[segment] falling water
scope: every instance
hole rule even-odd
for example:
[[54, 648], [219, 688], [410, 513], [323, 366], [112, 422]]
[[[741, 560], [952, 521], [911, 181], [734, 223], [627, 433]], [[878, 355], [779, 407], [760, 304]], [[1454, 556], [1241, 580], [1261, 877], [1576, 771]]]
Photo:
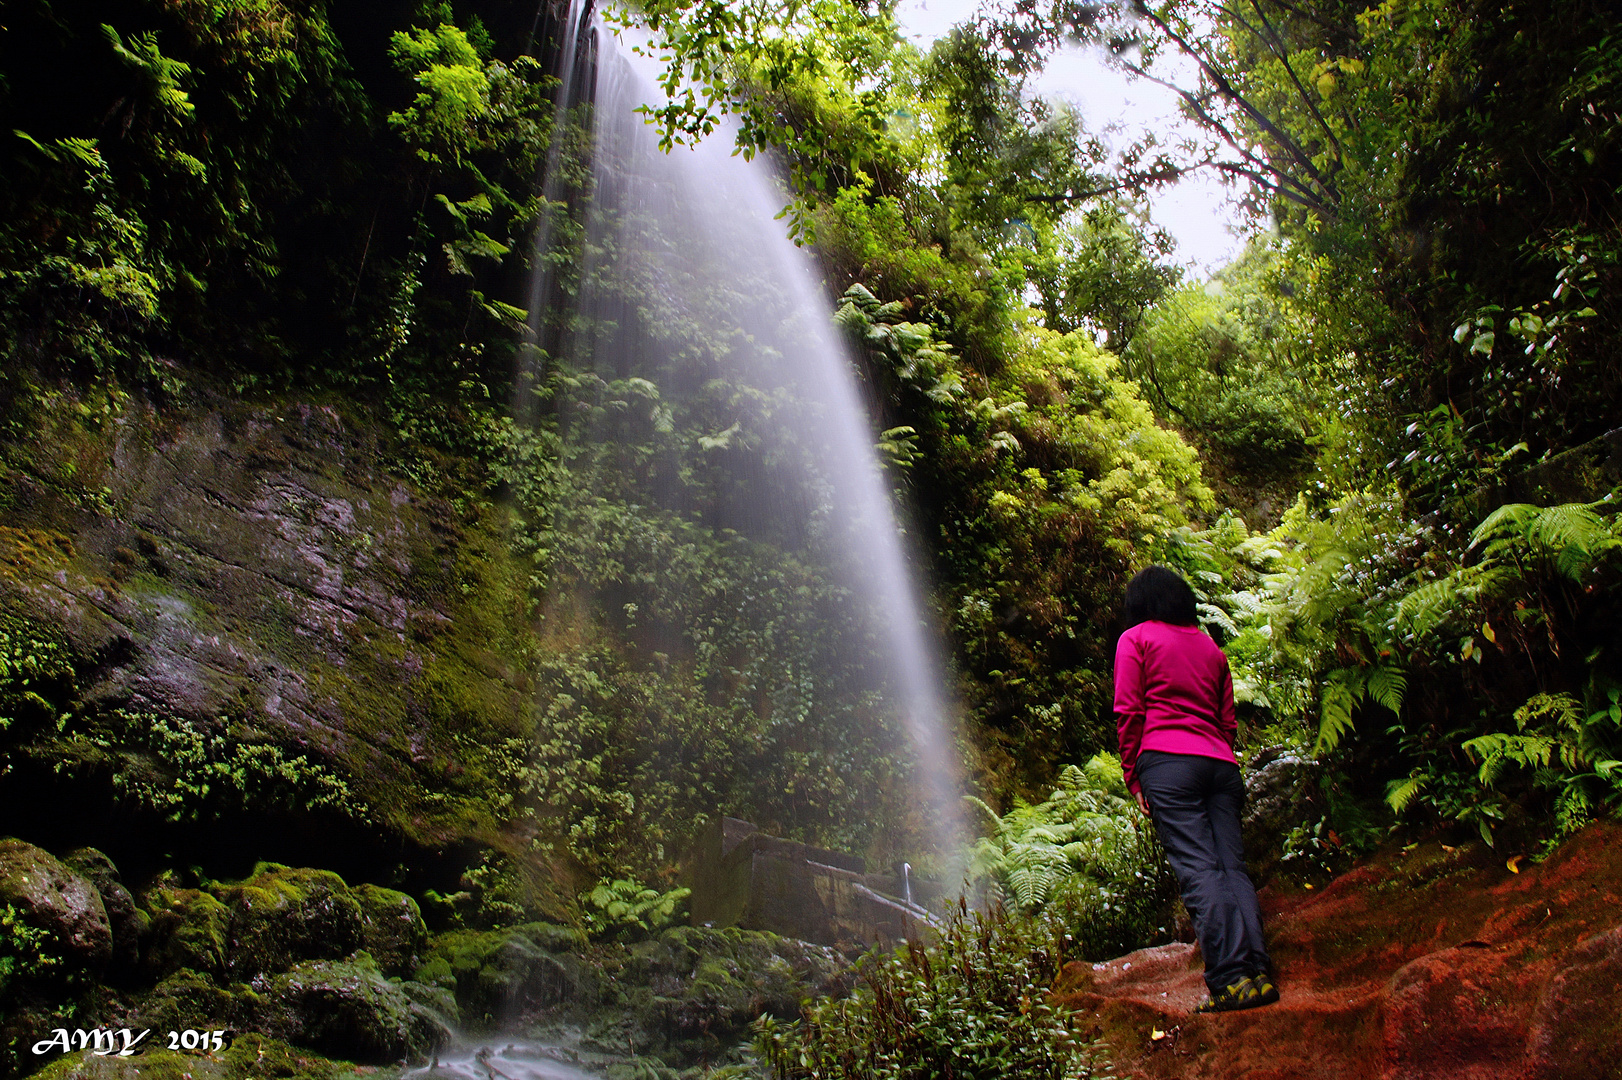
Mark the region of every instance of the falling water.
[[[818, 554], [842, 579], [862, 614], [847, 629], [847, 651], [861, 655], [888, 712], [906, 733], [917, 778], [920, 818], [933, 824], [935, 850], [945, 853], [956, 835], [958, 794], [943, 679], [886, 483], [874, 453], [875, 434], [859, 396], [854, 367], [808, 253], [789, 241], [779, 215], [787, 196], [767, 161], [734, 156], [731, 133], [724, 128], [695, 147], [660, 151], [655, 131], [636, 110], [659, 94], [641, 60], [622, 49], [581, 0], [574, 0], [559, 27], [560, 116], [580, 103], [593, 104], [590, 199], [575, 260], [564, 260], [555, 225], [543, 228], [531, 303], [541, 365], [558, 363], [608, 379], [650, 379], [666, 401], [683, 393], [726, 405], [706, 443], [732, 472], [725, 488], [735, 494], [703, 509], [708, 526]], [[698, 514], [678, 482], [652, 480], [652, 497], [678, 512]], [[555, 154], [542, 192], [555, 204], [571, 197]], [[563, 274], [574, 275], [569, 318], [554, 317], [564, 299]]]

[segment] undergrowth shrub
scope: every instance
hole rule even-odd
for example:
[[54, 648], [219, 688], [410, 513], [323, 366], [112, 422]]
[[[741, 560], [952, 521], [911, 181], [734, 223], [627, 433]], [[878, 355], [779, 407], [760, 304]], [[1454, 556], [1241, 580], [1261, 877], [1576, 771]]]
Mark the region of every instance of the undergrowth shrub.
[[1125, 786], [1118, 757], [1101, 752], [1083, 767], [1065, 766], [1050, 797], [1037, 805], [1019, 801], [1002, 816], [978, 799], [969, 800], [991, 821], [993, 831], [976, 842], [971, 855], [971, 875], [1000, 902], [1023, 914], [1041, 913], [1066, 927], [1077, 953], [1089, 960], [1105, 959], [1165, 940], [1173, 917], [1178, 888], [1148, 818], [1142, 815]]
[[949, 913], [937, 939], [927, 945], [912, 941], [890, 954], [870, 954], [851, 997], [807, 1004], [801, 1020], [785, 1025], [764, 1017], [757, 1025], [757, 1046], [778, 1080], [946, 1080], [975, 1077], [1010, 1077], [1076, 1080], [1101, 1074], [1102, 1053], [1077, 1037], [1066, 1014], [1047, 999], [1069, 955], [1070, 943], [1058, 923], [1021, 917], [999, 906], [981, 914], [961, 903]]

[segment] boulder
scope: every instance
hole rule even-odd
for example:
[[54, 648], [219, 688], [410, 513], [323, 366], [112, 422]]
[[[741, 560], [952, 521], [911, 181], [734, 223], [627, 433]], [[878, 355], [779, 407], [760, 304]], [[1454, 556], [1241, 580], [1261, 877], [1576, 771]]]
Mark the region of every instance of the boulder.
[[139, 901], [149, 918], [142, 948], [142, 967], [150, 978], [161, 979], [183, 968], [210, 975], [223, 974], [226, 964], [227, 929], [231, 920], [231, 912], [215, 897], [203, 891], [180, 886], [171, 875], [165, 874], [143, 891]]
[[121, 882], [117, 868], [109, 857], [95, 848], [83, 847], [66, 853], [61, 861], [91, 882], [100, 897], [109, 922], [112, 939], [111, 973], [117, 975], [133, 972], [139, 957], [139, 943], [149, 924], [149, 917], [136, 906], [133, 896]]
[[90, 881], [42, 849], [10, 837], [0, 841], [0, 905], [12, 905], [30, 925], [48, 933], [66, 961], [74, 966], [98, 972], [106, 968], [113, 955], [113, 936], [102, 898]]
[[287, 971], [302, 961], [344, 958], [363, 945], [365, 921], [362, 908], [341, 878], [330, 871], [262, 863], [251, 877], [237, 884], [214, 886], [213, 893], [230, 911], [225, 953], [225, 972], [233, 979], [247, 981], [258, 975]]
[[381, 970], [390, 975], [405, 975], [416, 967], [427, 946], [428, 930], [416, 900], [404, 893], [364, 883], [349, 890], [361, 910], [363, 947], [376, 961]]
[[131, 1057], [99, 1056], [89, 1049], [62, 1055], [32, 1075], [31, 1080], [213, 1080], [245, 1080], [249, 1077], [280, 1080], [336, 1080], [356, 1077], [356, 1071], [261, 1034], [250, 1032], [236, 1034], [223, 1052], [203, 1054], [192, 1051], [167, 1049], [167, 1039], [155, 1044], [150, 1034], [143, 1042], [144, 1052]]
[[[441, 1010], [419, 1004], [400, 982], [387, 980], [367, 955], [361, 954], [349, 961], [317, 961], [304, 963], [272, 978], [260, 980], [264, 1004], [257, 1027], [273, 1036], [311, 1048], [328, 1055], [359, 1062], [382, 1064], [421, 1059], [454, 1036]], [[414, 995], [434, 1001], [432, 988], [421, 988]]]
[[217, 1029], [240, 1030], [250, 1024], [260, 1005], [260, 997], [240, 985], [232, 989], [223, 989], [208, 978], [190, 969], [182, 969], [169, 975], [148, 992], [139, 996], [135, 1009], [137, 1026], [159, 1031], [193, 1029], [212, 1030]]
[[513, 1020], [523, 1013], [573, 999], [577, 990], [579, 961], [573, 955], [555, 953], [553, 949], [583, 945], [577, 933], [539, 923], [504, 930], [486, 931], [456, 931], [440, 936], [429, 959], [416, 971], [416, 980], [452, 991], [461, 1014], [471, 1026], [490, 1028]]
[[674, 1062], [714, 1059], [749, 1037], [750, 1025], [765, 1013], [781, 1019], [798, 1019], [803, 1001], [845, 990], [849, 963], [838, 949], [759, 931], [674, 927], [651, 939], [633, 944], [603, 966], [613, 982], [601, 1001], [606, 1007], [592, 1033], [609, 1050], [618, 1038], [638, 1051]]

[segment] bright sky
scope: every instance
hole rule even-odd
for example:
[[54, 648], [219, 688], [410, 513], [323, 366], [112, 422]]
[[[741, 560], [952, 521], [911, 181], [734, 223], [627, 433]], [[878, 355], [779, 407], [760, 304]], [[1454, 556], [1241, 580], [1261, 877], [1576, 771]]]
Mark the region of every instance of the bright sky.
[[[1080, 110], [1088, 131], [1113, 146], [1124, 146], [1146, 128], [1167, 134], [1183, 126], [1173, 93], [1151, 83], [1132, 79], [1107, 64], [1099, 50], [1068, 48], [1055, 56], [1034, 83], [1034, 89], [1045, 97], [1068, 100]], [[1229, 191], [1214, 179], [1201, 174], [1164, 189], [1150, 198], [1152, 219], [1173, 234], [1178, 246], [1174, 258], [1204, 275], [1231, 260], [1243, 245], [1235, 233], [1240, 218], [1229, 204]], [[969, 18], [978, 6], [977, 0], [901, 0], [895, 14], [905, 34], [924, 50], [953, 26]]]

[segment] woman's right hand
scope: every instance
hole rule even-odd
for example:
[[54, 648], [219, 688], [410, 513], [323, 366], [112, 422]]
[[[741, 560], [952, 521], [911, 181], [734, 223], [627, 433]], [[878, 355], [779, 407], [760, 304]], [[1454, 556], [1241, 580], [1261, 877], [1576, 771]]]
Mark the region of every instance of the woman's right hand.
[[1135, 793], [1136, 801], [1140, 809], [1145, 816], [1152, 816], [1150, 807], [1144, 794], [1140, 791]]

